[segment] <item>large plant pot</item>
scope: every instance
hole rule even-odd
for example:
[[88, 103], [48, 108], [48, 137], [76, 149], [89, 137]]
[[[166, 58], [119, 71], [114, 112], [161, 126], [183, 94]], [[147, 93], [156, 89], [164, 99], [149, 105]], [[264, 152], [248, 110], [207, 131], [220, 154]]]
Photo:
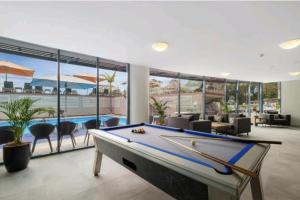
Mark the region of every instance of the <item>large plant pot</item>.
[[27, 168], [29, 162], [31, 157], [30, 144], [29, 142], [24, 142], [20, 144], [9, 143], [5, 145], [4, 144], [3, 152], [3, 156], [4, 164], [8, 172], [14, 172], [22, 170], [26, 168]]

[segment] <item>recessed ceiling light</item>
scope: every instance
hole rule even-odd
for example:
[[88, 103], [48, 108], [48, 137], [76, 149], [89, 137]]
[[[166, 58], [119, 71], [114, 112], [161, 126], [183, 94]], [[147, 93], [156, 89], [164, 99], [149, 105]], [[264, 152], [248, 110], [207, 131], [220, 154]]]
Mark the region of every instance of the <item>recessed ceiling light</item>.
[[289, 72], [289, 75], [292, 76], [299, 76], [300, 75], [300, 71], [296, 71], [298, 72]]
[[296, 39], [289, 40], [280, 44], [279, 43], [279, 47], [281, 47], [283, 49], [292, 49], [298, 47], [300, 44], [300, 38]]
[[228, 76], [232, 74], [229, 72], [225, 72], [220, 74], [223, 76]]
[[152, 46], [153, 49], [158, 52], [162, 52], [166, 50], [168, 47], [169, 46], [168, 43], [164, 42], [156, 42], [158, 43], [153, 43]]

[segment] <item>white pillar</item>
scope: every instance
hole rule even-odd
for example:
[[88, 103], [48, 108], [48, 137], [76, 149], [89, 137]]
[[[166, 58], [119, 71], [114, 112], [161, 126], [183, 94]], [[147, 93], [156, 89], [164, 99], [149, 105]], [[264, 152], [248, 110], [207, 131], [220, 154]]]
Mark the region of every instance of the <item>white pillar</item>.
[[148, 122], [149, 120], [149, 102], [148, 104], [149, 98], [149, 67], [139, 66], [131, 64], [130, 67], [130, 123], [132, 124], [137, 123]]

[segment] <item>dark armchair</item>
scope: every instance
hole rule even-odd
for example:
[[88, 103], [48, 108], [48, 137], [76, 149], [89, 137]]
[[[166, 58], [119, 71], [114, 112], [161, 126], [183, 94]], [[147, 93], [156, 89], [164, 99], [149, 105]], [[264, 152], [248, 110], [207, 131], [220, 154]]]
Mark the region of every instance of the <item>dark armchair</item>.
[[205, 132], [210, 133], [211, 131], [211, 121], [207, 120], [194, 120], [193, 117], [183, 116], [185, 117], [169, 117], [165, 119], [165, 122], [166, 126], [177, 128], [192, 130], [201, 132]]
[[118, 126], [119, 124], [119, 118], [115, 117], [114, 117], [112, 118], [111, 118], [103, 122], [105, 127], [109, 127]]
[[98, 125], [98, 127], [97, 126], [97, 121], [96, 119], [92, 119], [92, 120], [87, 121], [84, 123], [84, 127], [86, 130], [85, 138], [84, 139], [84, 143], [87, 142], [87, 147], [89, 143], [89, 140], [90, 136], [88, 132], [89, 129], [97, 129], [99, 127], [101, 123], [100, 119]]
[[4, 126], [0, 127], [0, 144], [5, 144], [9, 142], [12, 142], [14, 140], [13, 131], [12, 131], [10, 126]]
[[34, 152], [37, 140], [42, 139], [47, 139], [50, 147], [51, 152], [53, 152], [52, 146], [50, 138], [50, 134], [54, 131], [55, 127], [54, 125], [47, 123], [37, 123], [39, 124], [32, 125], [29, 129], [31, 133], [34, 137], [34, 140], [32, 149], [32, 153]]
[[32, 87], [31, 83], [24, 83], [24, 85], [23, 92], [26, 93], [32, 93]]
[[60, 123], [60, 130], [59, 132], [60, 136], [59, 147], [60, 147], [62, 142], [63, 136], [70, 136], [73, 147], [74, 149], [76, 144], [76, 143], [75, 139], [74, 134], [77, 124], [73, 122], [69, 121], [64, 121]]
[[41, 86], [35, 86], [35, 93], [38, 94], [43, 94], [43, 87]]
[[247, 133], [248, 136], [250, 131], [251, 133], [251, 120], [252, 119], [248, 118], [242, 117], [244, 118], [235, 118], [233, 122], [233, 128], [229, 130], [229, 132], [227, 133], [237, 136], [243, 133]]
[[14, 92], [15, 91], [13, 82], [11, 81], [4, 81], [4, 87], [2, 89], [3, 92]]

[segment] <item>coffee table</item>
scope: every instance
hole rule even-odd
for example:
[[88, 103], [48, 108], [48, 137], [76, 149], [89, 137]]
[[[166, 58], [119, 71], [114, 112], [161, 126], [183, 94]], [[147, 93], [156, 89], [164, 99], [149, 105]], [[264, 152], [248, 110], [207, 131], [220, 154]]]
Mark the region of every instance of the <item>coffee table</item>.
[[234, 126], [230, 123], [220, 122], [212, 122], [212, 129], [217, 133], [227, 133], [229, 129], [230, 129]]

